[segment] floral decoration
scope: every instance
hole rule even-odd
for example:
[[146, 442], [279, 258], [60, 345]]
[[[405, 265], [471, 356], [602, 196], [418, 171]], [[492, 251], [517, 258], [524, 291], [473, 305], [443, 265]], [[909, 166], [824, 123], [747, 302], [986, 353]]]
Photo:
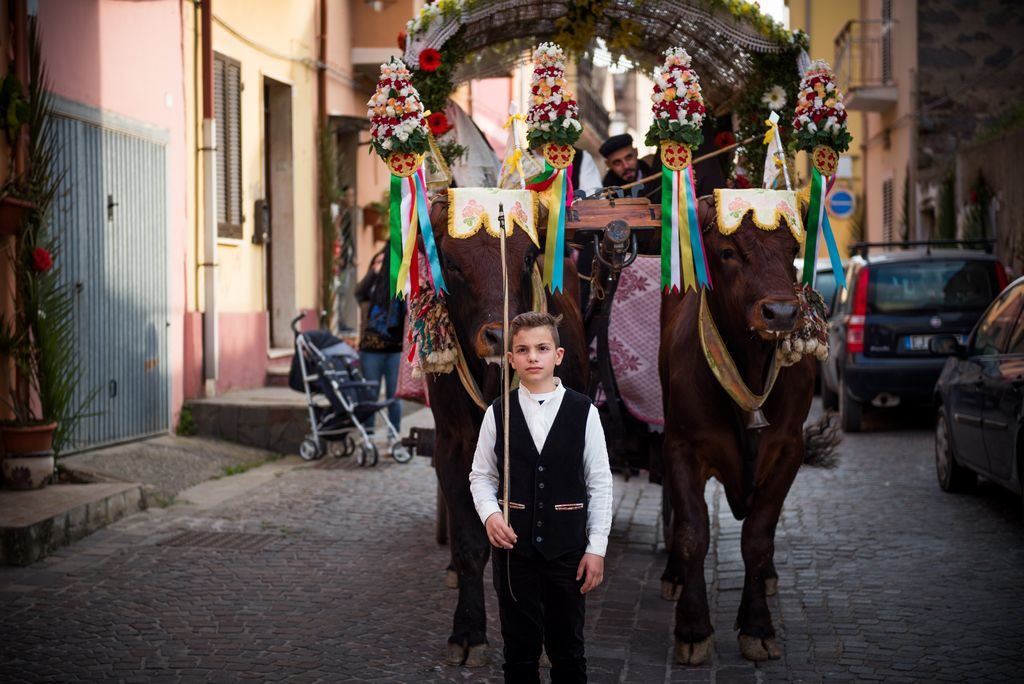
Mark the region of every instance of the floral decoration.
[[569, 89], [564, 75], [565, 57], [563, 50], [556, 43], [541, 43], [534, 54], [534, 69], [531, 81], [532, 102], [526, 118], [528, 129], [527, 138], [531, 148], [548, 143], [574, 146], [582, 131], [577, 103]]
[[763, 94], [761, 100], [771, 111], [778, 111], [785, 107], [787, 101], [785, 89], [779, 85], [774, 85]]
[[50, 270], [53, 265], [53, 261], [51, 253], [47, 249], [40, 247], [35, 247], [32, 252], [32, 266], [35, 271], [39, 273], [45, 273]]
[[419, 63], [420, 69], [426, 72], [434, 72], [442, 65], [442, 57], [440, 52], [433, 48], [427, 48], [422, 50], [419, 56]]
[[736, 140], [734, 134], [730, 131], [721, 131], [715, 135], [714, 140], [715, 148], [720, 149], [728, 147], [735, 144]]
[[798, 98], [793, 120], [797, 149], [811, 150], [818, 145], [824, 145], [839, 153], [846, 151], [852, 138], [846, 127], [847, 115], [840, 89], [836, 86], [834, 74], [828, 64], [822, 60], [817, 60], [810, 65], [800, 82]]
[[706, 111], [697, 74], [691, 67], [691, 57], [683, 48], [674, 47], [664, 51], [665, 59], [664, 65], [655, 69], [652, 112], [654, 120], [644, 141], [649, 145], [658, 146], [661, 141], [674, 141], [696, 148], [703, 142], [702, 126]]
[[423, 108], [418, 93], [410, 81], [411, 76], [405, 64], [399, 59], [395, 59], [381, 66], [381, 73], [374, 96], [368, 102], [368, 117], [371, 123], [371, 138], [373, 147], [383, 159], [397, 152], [419, 154], [426, 152], [429, 146], [427, 125], [423, 115]]
[[430, 114], [427, 118], [427, 124], [432, 135], [436, 138], [443, 135], [453, 128], [445, 113], [438, 111]]

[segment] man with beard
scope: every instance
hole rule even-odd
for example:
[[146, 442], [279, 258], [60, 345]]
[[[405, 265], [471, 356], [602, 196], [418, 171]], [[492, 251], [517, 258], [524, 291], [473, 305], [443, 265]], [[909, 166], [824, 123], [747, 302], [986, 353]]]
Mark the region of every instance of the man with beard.
[[[623, 186], [654, 174], [651, 164], [646, 160], [640, 159], [631, 134], [620, 134], [608, 138], [599, 149], [608, 169], [603, 179], [603, 186], [608, 187]], [[648, 198], [652, 204], [659, 204], [661, 200], [661, 186], [660, 179], [655, 179], [647, 182], [641, 192], [641, 196]]]

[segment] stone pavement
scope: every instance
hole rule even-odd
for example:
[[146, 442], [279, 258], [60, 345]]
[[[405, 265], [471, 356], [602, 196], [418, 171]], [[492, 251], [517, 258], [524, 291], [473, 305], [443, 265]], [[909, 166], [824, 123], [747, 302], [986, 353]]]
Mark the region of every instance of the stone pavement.
[[[473, 682], [500, 681], [500, 641], [492, 592], [487, 591], [492, 654], [490, 666], [473, 670], [441, 664], [456, 594], [443, 585], [449, 551], [434, 542], [436, 484], [426, 458], [402, 466], [384, 458], [377, 468], [358, 468], [350, 458], [306, 464], [284, 461], [182, 492], [181, 503], [131, 516], [30, 568], [0, 569], [0, 677], [4, 681], [116, 681]], [[707, 490], [714, 530], [706, 569], [716, 634], [715, 651], [709, 666], [688, 669], [671, 663], [673, 605], [659, 599], [665, 552], [657, 549], [660, 489], [641, 478], [616, 479], [616, 512], [604, 583], [588, 600], [588, 656], [592, 682], [1017, 681], [1023, 635], [1024, 544], [1016, 498], [985, 484], [966, 497], [943, 494], [935, 483], [928, 425], [848, 436], [836, 471], [804, 469], [797, 478], [778, 529], [776, 559], [781, 589], [770, 602], [784, 658], [757, 665], [741, 659], [732, 627], [743, 581], [738, 529], [715, 482]]]

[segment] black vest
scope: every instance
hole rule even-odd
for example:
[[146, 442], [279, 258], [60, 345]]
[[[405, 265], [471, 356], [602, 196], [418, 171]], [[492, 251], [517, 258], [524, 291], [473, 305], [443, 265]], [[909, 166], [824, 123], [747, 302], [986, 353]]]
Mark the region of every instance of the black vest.
[[[519, 538], [515, 551], [530, 554], [530, 546], [548, 560], [571, 552], [582, 553], [587, 545], [587, 518], [588, 500], [583, 461], [587, 422], [592, 402], [584, 395], [566, 388], [560, 407], [539, 454], [523, 414], [517, 389], [509, 394], [510, 414], [510, 523]], [[504, 461], [502, 415], [500, 397], [492, 404], [496, 425], [495, 451], [499, 473], [499, 501], [504, 493]]]

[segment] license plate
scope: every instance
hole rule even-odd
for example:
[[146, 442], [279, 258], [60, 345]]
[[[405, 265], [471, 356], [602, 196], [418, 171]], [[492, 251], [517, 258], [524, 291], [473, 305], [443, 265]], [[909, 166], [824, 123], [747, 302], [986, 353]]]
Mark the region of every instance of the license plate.
[[933, 336], [931, 335], [911, 335], [904, 337], [903, 349], [907, 351], [927, 351], [929, 342]]

